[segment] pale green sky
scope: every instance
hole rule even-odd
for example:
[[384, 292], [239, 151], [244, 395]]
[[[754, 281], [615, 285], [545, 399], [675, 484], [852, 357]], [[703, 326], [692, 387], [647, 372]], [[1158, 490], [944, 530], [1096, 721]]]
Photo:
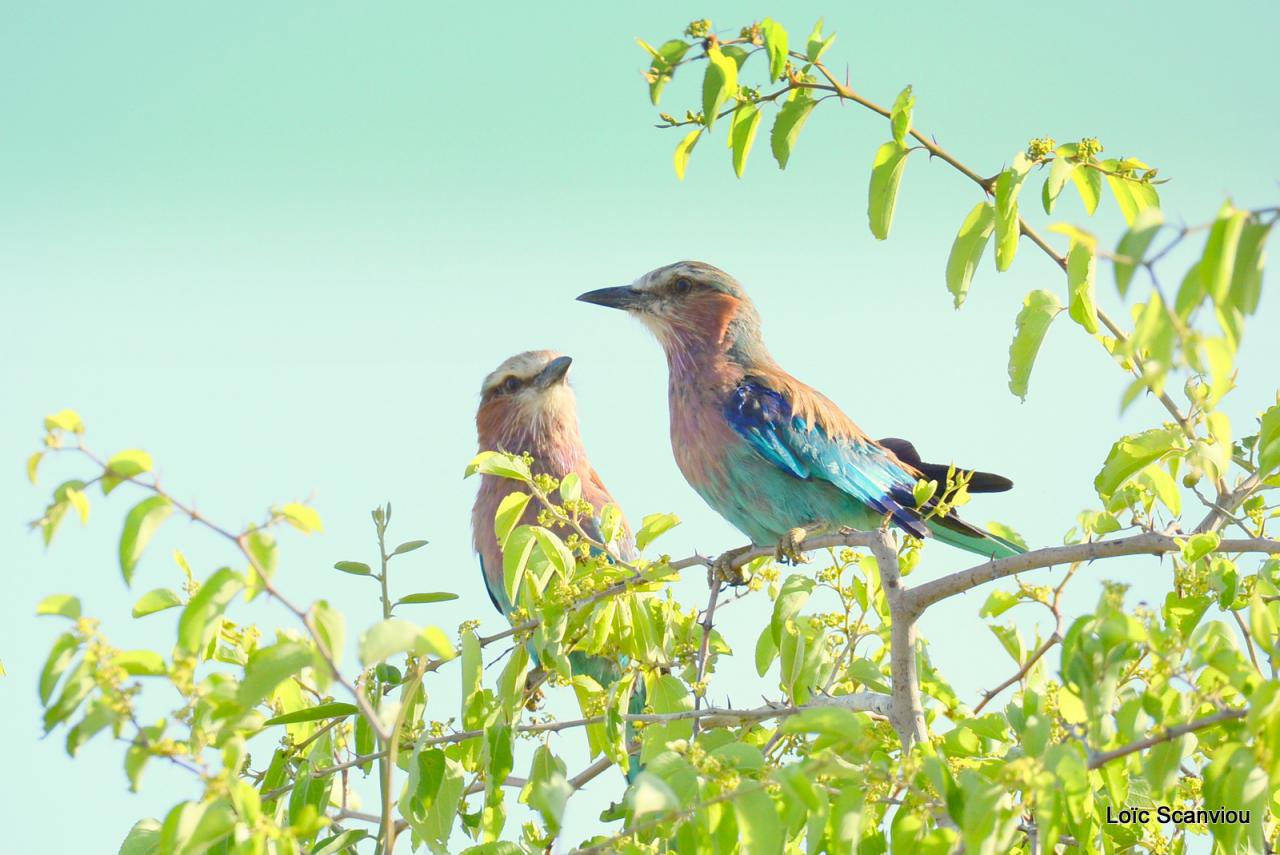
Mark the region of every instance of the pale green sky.
[[[480, 378], [511, 352], [545, 346], [573, 354], [585, 436], [596, 465], [631, 517], [668, 509], [686, 520], [662, 545], [675, 554], [718, 551], [743, 541], [684, 485], [668, 450], [664, 361], [640, 326], [571, 298], [683, 257], [705, 259], [738, 275], [758, 303], [771, 351], [787, 369], [823, 390], [874, 435], [907, 435], [928, 455], [1001, 471], [1017, 481], [1016, 492], [975, 502], [970, 517], [1007, 521], [1035, 544], [1055, 543], [1092, 496], [1091, 480], [1116, 434], [1162, 417], [1147, 400], [1118, 417], [1122, 377], [1065, 316], [1050, 333], [1024, 405], [1006, 391], [1006, 350], [1021, 297], [1032, 287], [1063, 288], [1055, 270], [1025, 244], [1011, 273], [999, 276], [984, 262], [965, 310], [954, 313], [941, 281], [947, 250], [977, 191], [941, 163], [909, 162], [890, 242], [874, 242], [864, 221], [867, 172], [888, 125], [865, 111], [825, 104], [809, 121], [786, 174], [774, 167], [763, 132], [743, 182], [733, 178], [720, 129], [695, 152], [686, 183], [670, 170], [675, 133], [656, 131], [640, 73], [647, 61], [632, 39], [663, 40], [703, 15], [725, 29], [774, 13], [800, 40], [820, 15], [839, 37], [829, 56], [859, 90], [884, 104], [908, 81], [917, 92], [916, 124], [985, 175], [994, 173], [1032, 136], [1100, 136], [1111, 154], [1142, 156], [1174, 181], [1161, 189], [1171, 219], [1205, 220], [1229, 193], [1241, 205], [1274, 204], [1280, 168], [1272, 43], [1280, 18], [1273, 3], [1081, 3], [1061, 7], [1008, 3], [596, 4], [234, 3], [8, 3], [0, 20], [0, 316], [5, 318], [0, 459], [7, 461], [0, 530], [10, 583], [0, 607], [1, 696], [11, 777], [3, 809], [11, 852], [112, 852], [131, 823], [195, 792], [181, 772], [153, 764], [140, 795], [126, 794], [120, 747], [99, 738], [73, 763], [61, 751], [62, 731], [40, 742], [34, 675], [60, 625], [30, 616], [43, 594], [76, 591], [120, 647], [139, 646], [172, 629], [174, 612], [132, 622], [128, 607], [142, 590], [179, 581], [168, 552], [180, 544], [204, 575], [231, 556], [194, 528], [170, 521], [125, 591], [113, 557], [126, 491], [96, 502], [88, 530], [70, 521], [48, 555], [25, 529], [65, 470], [49, 469], [37, 490], [23, 484], [22, 467], [47, 412], [70, 406], [84, 414], [94, 448], [151, 450], [170, 489], [233, 526], [271, 503], [313, 495], [328, 528], [321, 538], [286, 537], [281, 584], [302, 601], [324, 596], [349, 606], [350, 635], [375, 614], [369, 583], [328, 570], [334, 559], [369, 557], [368, 508], [392, 500], [397, 534], [433, 542], [404, 561], [397, 591], [454, 589], [462, 599], [418, 614], [449, 629], [474, 614], [497, 626], [469, 548], [468, 516], [474, 485], [459, 476], [474, 449], [472, 419]], [[931, 613], [923, 626], [939, 663], [968, 698], [1007, 675], [1003, 656], [977, 618], [978, 594]], [[1249, 373], [1231, 411], [1241, 427], [1270, 398], [1280, 353], [1280, 307], [1270, 299], [1252, 322], [1241, 359]], [[1168, 567], [1137, 558], [1105, 572], [1135, 585], [1134, 599], [1163, 595]], [[716, 696], [753, 704], [763, 692], [747, 658], [725, 669]], [[728, 640], [748, 654], [766, 612], [762, 599], [736, 605]], [[662, 107], [681, 114], [692, 102], [696, 79], [673, 84]], [[922, 574], [968, 565], [965, 557], [937, 546]], [[1097, 570], [1086, 570], [1071, 603], [1078, 610], [1093, 603]], [[1119, 220], [1111, 206], [1087, 226], [1113, 243]], [[453, 682], [432, 699], [441, 718], [456, 710]], [[687, 603], [702, 602], [706, 586], [695, 577], [679, 588]], [[1105, 268], [1099, 288], [1103, 303], [1122, 316]], [[591, 810], [577, 811], [573, 828], [588, 829]], [[1074, 198], [1059, 215], [1085, 220]]]

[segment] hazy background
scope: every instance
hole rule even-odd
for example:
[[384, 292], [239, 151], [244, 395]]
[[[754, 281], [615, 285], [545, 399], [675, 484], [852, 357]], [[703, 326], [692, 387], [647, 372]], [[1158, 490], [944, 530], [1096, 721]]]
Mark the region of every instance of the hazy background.
[[[70, 762], [59, 732], [41, 741], [34, 679], [61, 621], [31, 616], [48, 592], [77, 592], [118, 647], [141, 646], [172, 630], [176, 611], [133, 622], [128, 608], [143, 590], [181, 582], [169, 553], [180, 544], [202, 576], [234, 557], [206, 534], [173, 518], [155, 540], [126, 591], [114, 557], [121, 518], [137, 494], [124, 489], [95, 504], [87, 530], [70, 517], [48, 554], [26, 526], [72, 466], [47, 464], [35, 489], [22, 472], [47, 413], [69, 406], [83, 413], [94, 449], [147, 448], [169, 489], [230, 526], [258, 517], [268, 504], [313, 496], [327, 529], [321, 537], [284, 534], [280, 584], [299, 601], [327, 597], [347, 608], [349, 638], [376, 615], [375, 584], [330, 570], [334, 559], [371, 560], [371, 506], [392, 500], [395, 538], [427, 537], [432, 545], [399, 561], [394, 591], [454, 590], [462, 599], [412, 613], [449, 630], [475, 614], [499, 629], [468, 544], [473, 484], [460, 476], [475, 447], [472, 420], [480, 378], [513, 351], [549, 346], [572, 354], [586, 440], [598, 469], [631, 517], [669, 509], [686, 521], [660, 543], [670, 553], [715, 552], [743, 541], [684, 484], [668, 449], [664, 360], [639, 324], [571, 298], [681, 258], [705, 259], [739, 276], [759, 306], [772, 352], [785, 367], [827, 393], [872, 434], [910, 436], [926, 456], [999, 470], [1018, 482], [1015, 492], [973, 503], [970, 518], [1005, 520], [1037, 545], [1055, 543], [1093, 498], [1091, 479], [1120, 430], [1157, 423], [1165, 413], [1148, 399], [1117, 415], [1123, 377], [1065, 315], [1049, 333], [1025, 405], [1007, 392], [1005, 371], [1014, 315], [1029, 288], [1064, 289], [1058, 271], [1026, 242], [1008, 275], [984, 262], [963, 312], [954, 313], [941, 276], [953, 234], [979, 194], [945, 164], [911, 158], [890, 241], [874, 242], [865, 222], [867, 173], [888, 123], [860, 109], [825, 104], [809, 121], [785, 175], [771, 161], [765, 124], [743, 181], [734, 179], [720, 128], [696, 150], [683, 185], [670, 168], [678, 132], [653, 130], [637, 36], [656, 44], [706, 15], [722, 34], [772, 12], [800, 42], [820, 15], [839, 37], [828, 58], [865, 95], [887, 104], [906, 82], [916, 85], [916, 124], [983, 174], [994, 174], [1031, 136], [1100, 136], [1111, 156], [1139, 155], [1174, 180], [1160, 189], [1171, 220], [1204, 221], [1229, 194], [1241, 206], [1276, 203], [1275, 5], [1259, 2], [1200, 4], [1074, 2], [1070, 7], [930, 2], [898, 6], [827, 2], [730, 4], [129, 3], [5, 3], [0, 12], [0, 373], [1, 547], [8, 557], [0, 609], [0, 711], [6, 728], [5, 848], [14, 852], [113, 852], [132, 822], [199, 792], [185, 773], [153, 760], [140, 794], [127, 794], [120, 746], [101, 736]], [[970, 703], [1012, 668], [976, 615], [983, 593], [932, 611], [923, 624], [936, 659]], [[1240, 359], [1249, 372], [1231, 410], [1240, 433], [1272, 396], [1280, 308], [1270, 299], [1252, 324]], [[749, 655], [768, 605], [760, 595], [726, 612], [724, 629], [742, 661], [723, 666], [715, 697], [747, 705], [776, 690], [755, 680]], [[1131, 600], [1163, 596], [1169, 571], [1151, 558], [1108, 563], [1105, 576], [1134, 584]], [[570, 818], [573, 842], [618, 788], [614, 776], [598, 782]], [[662, 109], [681, 114], [695, 103], [700, 70], [669, 87]], [[456, 713], [456, 671], [446, 671], [427, 715], [443, 719]], [[1100, 568], [1082, 572], [1070, 604], [1076, 612], [1093, 604]], [[1122, 224], [1109, 197], [1091, 227], [1111, 246]], [[935, 547], [922, 575], [968, 565], [966, 555]], [[1099, 297], [1119, 317], [1109, 268], [1100, 267]], [[686, 603], [703, 603], [706, 585], [696, 573], [680, 589]], [[585, 761], [574, 734], [556, 738], [577, 769]], [[1069, 188], [1058, 215], [1082, 223], [1083, 211]], [[257, 609], [260, 622], [290, 624], [280, 609]]]

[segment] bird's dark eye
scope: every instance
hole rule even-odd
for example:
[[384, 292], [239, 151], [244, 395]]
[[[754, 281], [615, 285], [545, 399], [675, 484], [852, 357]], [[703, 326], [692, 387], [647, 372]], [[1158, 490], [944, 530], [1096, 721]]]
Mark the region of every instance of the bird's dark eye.
[[506, 379], [503, 384], [503, 389], [508, 393], [513, 393], [519, 390], [522, 384], [518, 378], [513, 376]]
[[692, 281], [686, 277], [681, 277], [676, 279], [673, 286], [675, 291], [682, 294], [687, 293], [692, 289]]

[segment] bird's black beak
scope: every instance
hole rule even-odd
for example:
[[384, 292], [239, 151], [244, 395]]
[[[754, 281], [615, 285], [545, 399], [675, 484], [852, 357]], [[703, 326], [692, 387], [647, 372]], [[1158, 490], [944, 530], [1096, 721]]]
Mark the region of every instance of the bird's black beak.
[[644, 303], [645, 294], [634, 287], [628, 286], [620, 286], [594, 290], [579, 295], [576, 299], [583, 302], [590, 303], [606, 307], [627, 310], [638, 308]]
[[564, 380], [572, 362], [571, 358], [567, 356], [561, 356], [554, 359], [545, 366], [535, 378], [535, 384], [542, 389], [546, 389]]

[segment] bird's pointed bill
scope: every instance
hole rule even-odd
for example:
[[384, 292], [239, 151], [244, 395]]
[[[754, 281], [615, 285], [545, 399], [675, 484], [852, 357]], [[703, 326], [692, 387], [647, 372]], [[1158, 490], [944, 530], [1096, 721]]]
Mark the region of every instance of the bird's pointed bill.
[[535, 379], [537, 386], [544, 389], [552, 386], [564, 380], [572, 362], [571, 358], [567, 356], [560, 356], [550, 361], [538, 374]]
[[611, 308], [627, 310], [638, 307], [643, 301], [645, 294], [632, 286], [621, 286], [594, 290], [579, 295], [576, 299], [580, 301]]

